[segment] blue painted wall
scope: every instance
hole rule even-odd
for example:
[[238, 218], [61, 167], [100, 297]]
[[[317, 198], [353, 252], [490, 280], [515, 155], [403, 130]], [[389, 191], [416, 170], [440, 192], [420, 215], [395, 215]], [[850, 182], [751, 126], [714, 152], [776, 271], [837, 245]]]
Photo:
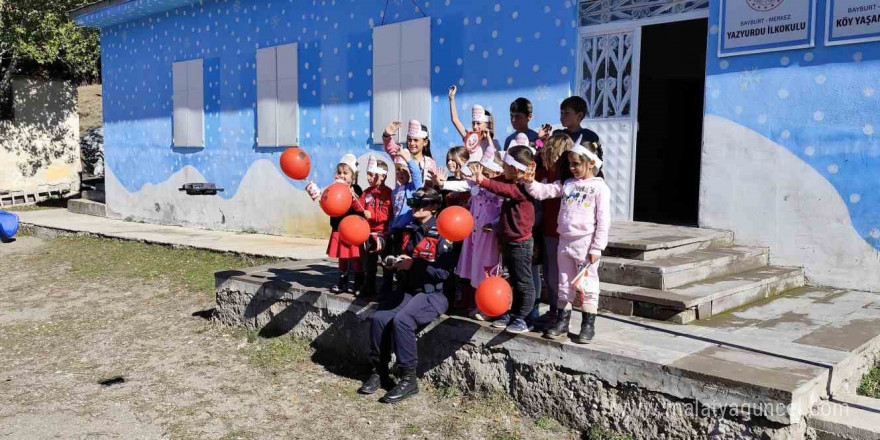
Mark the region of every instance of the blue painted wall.
[[824, 46], [825, 1], [817, 1], [815, 48], [721, 58], [717, 57], [719, 4], [713, 1], [710, 10], [710, 33], [708, 42], [706, 114], [721, 116], [751, 129], [786, 148], [812, 167], [831, 183], [847, 204], [852, 222], [860, 236], [875, 248], [880, 250], [880, 110], [880, 43], [868, 43], [828, 47]]
[[[231, 199], [252, 162], [265, 157], [276, 163], [281, 150], [255, 147], [255, 56], [257, 48], [293, 42], [299, 42], [300, 106], [300, 144], [312, 155], [313, 175], [321, 186], [330, 182], [338, 159], [348, 151], [360, 155], [368, 149], [381, 149], [371, 144], [372, 27], [412, 19], [423, 16], [409, 0], [392, 0], [387, 4], [382, 0], [329, 0], [321, 1], [211, 0], [177, 8], [102, 28], [103, 75], [106, 163], [127, 190], [135, 193], [146, 183], [160, 183], [188, 164], [194, 167], [209, 180], [227, 189], [219, 196]], [[499, 115], [499, 138], [507, 137], [509, 102], [519, 96], [529, 97], [535, 105], [535, 121], [558, 122], [558, 102], [568, 95], [575, 75], [576, 7], [572, 1], [421, 0], [417, 2], [431, 19], [433, 119], [429, 123], [435, 158], [444, 158], [447, 148], [461, 142], [449, 120], [446, 90], [451, 83], [459, 86], [460, 113], [468, 124], [471, 104], [480, 103]], [[205, 147], [201, 149], [171, 148], [172, 62], [203, 57], [205, 65]], [[80, 19], [80, 23], [99, 22], [113, 15], [113, 9]], [[134, 7], [116, 13], [139, 14]], [[288, 181], [300, 189], [304, 182]], [[150, 0], [152, 8], [163, 1]]]

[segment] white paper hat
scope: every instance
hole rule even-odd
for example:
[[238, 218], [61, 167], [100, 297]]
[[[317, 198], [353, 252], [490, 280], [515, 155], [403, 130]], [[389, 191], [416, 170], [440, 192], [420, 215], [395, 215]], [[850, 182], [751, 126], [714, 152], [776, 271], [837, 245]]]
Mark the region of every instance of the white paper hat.
[[346, 154], [340, 159], [339, 164], [344, 164], [349, 166], [353, 172], [357, 172], [358, 168], [357, 159], [353, 154]]
[[485, 109], [479, 105], [474, 105], [472, 108], [472, 121], [477, 122], [489, 122], [489, 117], [486, 113]]
[[410, 120], [409, 123], [407, 136], [413, 138], [424, 139], [428, 137], [428, 132], [422, 129], [422, 124], [417, 120]]

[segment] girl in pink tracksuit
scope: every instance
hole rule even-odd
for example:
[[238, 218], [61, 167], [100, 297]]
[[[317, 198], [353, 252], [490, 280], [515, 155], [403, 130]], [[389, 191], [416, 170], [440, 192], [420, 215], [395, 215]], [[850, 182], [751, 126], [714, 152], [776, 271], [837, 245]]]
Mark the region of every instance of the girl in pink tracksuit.
[[568, 153], [570, 177], [553, 183], [534, 182], [534, 166], [525, 176], [526, 188], [530, 195], [539, 200], [561, 197], [561, 208], [559, 212], [557, 230], [560, 235], [558, 259], [559, 279], [556, 326], [545, 330], [544, 337], [552, 339], [561, 339], [568, 335], [572, 306], [578, 294], [573, 282], [578, 273], [586, 267], [588, 274], [584, 283], [584, 293], [582, 298], [583, 316], [580, 332], [573, 342], [586, 344], [594, 337], [596, 316], [600, 291], [598, 273], [599, 259], [608, 242], [610, 223], [610, 191], [602, 176], [601, 170], [603, 151], [597, 142], [576, 142]]

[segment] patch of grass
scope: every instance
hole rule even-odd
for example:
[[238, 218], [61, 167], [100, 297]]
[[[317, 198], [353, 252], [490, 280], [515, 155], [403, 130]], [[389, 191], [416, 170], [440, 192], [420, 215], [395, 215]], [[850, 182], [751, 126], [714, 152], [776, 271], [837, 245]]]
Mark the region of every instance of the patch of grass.
[[878, 362], [862, 379], [856, 393], [861, 395], [873, 398], [880, 398], [880, 362]]
[[431, 390], [432, 394], [436, 397], [440, 399], [450, 399], [460, 397], [458, 389], [453, 386], [445, 385], [446, 386], [432, 387]]
[[28, 205], [19, 205], [3, 207], [3, 210], [9, 212], [20, 212], [37, 211], [41, 210], [56, 209], [60, 207], [58, 206], [39, 204], [30, 204]]
[[418, 425], [409, 424], [405, 426], [403, 430], [404, 434], [409, 435], [417, 435], [421, 433], [421, 429]]
[[520, 440], [525, 438], [523, 436], [518, 430], [506, 428], [502, 428], [493, 432], [490, 438], [493, 440]]
[[241, 430], [236, 430], [228, 433], [219, 439], [222, 440], [250, 440], [256, 438], [256, 436], [253, 432]]
[[610, 429], [598, 426], [593, 426], [590, 430], [585, 433], [585, 438], [591, 440], [635, 440], [632, 436], [628, 434], [620, 433], [610, 430]]
[[554, 419], [546, 415], [542, 415], [535, 420], [535, 426], [541, 429], [552, 432], [561, 432], [566, 429], [558, 422]]
[[247, 350], [250, 362], [253, 366], [270, 370], [278, 370], [295, 363], [309, 361], [312, 351], [308, 340], [302, 338], [290, 336], [283, 336], [271, 339], [261, 339], [250, 342]]
[[53, 239], [45, 254], [37, 255], [34, 259], [42, 263], [57, 264], [69, 262], [71, 266], [71, 274], [85, 280], [105, 278], [167, 279], [174, 285], [190, 290], [212, 295], [214, 291], [214, 272], [224, 270], [268, 264], [279, 260], [266, 258], [257, 258], [227, 253], [222, 253], [193, 249], [176, 249], [168, 247], [137, 242], [89, 237], [60, 237]]

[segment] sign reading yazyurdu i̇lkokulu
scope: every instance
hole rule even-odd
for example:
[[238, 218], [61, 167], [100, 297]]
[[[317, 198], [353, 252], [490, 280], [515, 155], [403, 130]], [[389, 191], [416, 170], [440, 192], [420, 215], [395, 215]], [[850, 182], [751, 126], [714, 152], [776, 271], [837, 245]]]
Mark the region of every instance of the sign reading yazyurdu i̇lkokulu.
[[718, 56], [727, 56], [812, 47], [814, 42], [815, 0], [721, 0], [719, 25], [720, 29]]
[[828, 0], [826, 7], [826, 24], [825, 41], [826, 45], [833, 45], [857, 43], [880, 40], [880, 0]]

